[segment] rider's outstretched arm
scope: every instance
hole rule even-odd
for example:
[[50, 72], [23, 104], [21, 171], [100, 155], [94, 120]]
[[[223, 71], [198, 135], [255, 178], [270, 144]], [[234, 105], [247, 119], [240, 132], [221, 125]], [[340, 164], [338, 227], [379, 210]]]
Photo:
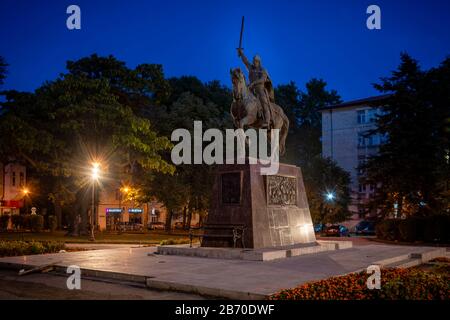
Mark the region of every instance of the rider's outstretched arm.
[[244, 54], [242, 50], [239, 50], [239, 55], [241, 58], [243, 62], [247, 69], [248, 72], [250, 69], [251, 64], [250, 63], [246, 56]]

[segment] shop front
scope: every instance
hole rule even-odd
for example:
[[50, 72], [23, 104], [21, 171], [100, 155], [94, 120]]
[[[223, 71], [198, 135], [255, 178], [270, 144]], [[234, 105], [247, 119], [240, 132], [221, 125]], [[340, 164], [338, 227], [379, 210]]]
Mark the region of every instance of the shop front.
[[144, 216], [145, 212], [144, 208], [138, 207], [99, 207], [99, 229], [109, 231], [142, 231], [144, 228]]
[[106, 208], [106, 230], [109, 231], [115, 231], [119, 230], [119, 227], [122, 221], [122, 209], [120, 208]]

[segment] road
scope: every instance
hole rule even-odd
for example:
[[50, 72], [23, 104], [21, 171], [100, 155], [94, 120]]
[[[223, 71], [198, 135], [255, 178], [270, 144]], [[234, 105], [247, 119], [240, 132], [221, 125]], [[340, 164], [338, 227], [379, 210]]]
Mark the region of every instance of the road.
[[151, 290], [137, 284], [124, 283], [82, 279], [80, 290], [71, 290], [67, 289], [66, 282], [67, 278], [63, 275], [41, 274], [32, 274], [19, 277], [17, 271], [5, 270], [0, 270], [0, 300], [9, 299], [34, 299], [57, 300], [79, 299], [90, 300], [100, 300], [104, 299], [111, 300], [181, 300], [193, 300], [204, 299], [203, 297], [193, 294], [189, 294]]

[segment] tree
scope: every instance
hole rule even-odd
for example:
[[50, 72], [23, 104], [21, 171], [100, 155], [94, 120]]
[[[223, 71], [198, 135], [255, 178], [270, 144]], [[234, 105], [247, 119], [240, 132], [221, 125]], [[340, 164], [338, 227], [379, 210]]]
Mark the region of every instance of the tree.
[[137, 115], [144, 115], [152, 105], [161, 105], [166, 103], [171, 93], [169, 82], [165, 79], [162, 66], [158, 64], [139, 64], [133, 69], [128, 68], [124, 62], [118, 60], [113, 56], [101, 57], [95, 54], [88, 57], [82, 58], [76, 61], [67, 61], [67, 67], [69, 74], [88, 78], [89, 79], [106, 80], [111, 88], [111, 92], [117, 97], [120, 103], [131, 107]]
[[6, 78], [7, 70], [8, 69], [6, 69], [8, 65], [5, 60], [1, 55], [0, 58], [0, 85], [4, 84], [4, 79]]
[[[341, 222], [349, 218], [351, 214], [348, 209], [351, 200], [350, 195], [350, 174], [342, 169], [334, 162], [331, 159], [319, 157], [312, 162], [307, 166], [302, 168], [304, 175], [305, 186], [312, 218], [315, 223], [336, 223]], [[331, 199], [326, 198], [330, 193], [334, 197]]]
[[[172, 91], [179, 97], [168, 107], [155, 107], [150, 119], [154, 123], [158, 123], [159, 132], [169, 137], [173, 130], [180, 128], [188, 129], [193, 137], [193, 127], [194, 121], [202, 121], [203, 131], [212, 128], [224, 129], [232, 127], [231, 119], [225, 108], [219, 106], [213, 102], [216, 98], [220, 102], [224, 97], [222, 89], [214, 84], [216, 95], [208, 91], [212, 83], [203, 84], [194, 77], [183, 77], [179, 79], [171, 79]], [[194, 212], [203, 217], [206, 213], [209, 206], [210, 194], [213, 181], [215, 167], [204, 164], [184, 164], [176, 166], [177, 178], [171, 178], [164, 174], [157, 174], [152, 183], [153, 187], [147, 193], [154, 194], [167, 208], [169, 217], [166, 221], [166, 229], [169, 230], [171, 226], [171, 220], [174, 212], [185, 208], [188, 214], [186, 227], [190, 226], [190, 218]], [[178, 192], [178, 195], [166, 194], [160, 190], [172, 190], [168, 193]], [[204, 99], [197, 96], [193, 92], [203, 95]], [[187, 90], [181, 94], [181, 90]]]
[[62, 76], [56, 80], [45, 84], [34, 93], [20, 93], [12, 91], [6, 93], [6, 102], [1, 105], [5, 113], [0, 119], [0, 141], [3, 147], [1, 151], [5, 154], [15, 154], [23, 159], [41, 175], [53, 177], [55, 191], [51, 193], [55, 203], [67, 205], [71, 204], [74, 211], [80, 212], [86, 225], [87, 219], [87, 205], [89, 200], [86, 196], [86, 189], [90, 184], [88, 177], [90, 163], [95, 160], [102, 160], [102, 170], [108, 179], [121, 179], [123, 175], [132, 176], [137, 168], [168, 173], [173, 173], [174, 167], [163, 159], [161, 153], [172, 145], [167, 138], [158, 136], [151, 126], [149, 120], [138, 116], [139, 111], [124, 103], [131, 101], [137, 101], [121, 95], [125, 91], [118, 91], [119, 86], [114, 87], [110, 78], [92, 76], [93, 73], [85, 73], [76, 71]]
[[[311, 212], [314, 222], [331, 223], [343, 221], [349, 217], [348, 205], [350, 204], [349, 174], [339, 167], [335, 162], [328, 159], [323, 159], [321, 153], [321, 115], [319, 110], [325, 106], [340, 103], [341, 99], [335, 90], [326, 91], [326, 82], [320, 79], [311, 79], [306, 85], [306, 92], [300, 91], [293, 81], [286, 85], [280, 85], [275, 90], [276, 102], [282, 106], [290, 121], [290, 130], [287, 142], [287, 155], [285, 161], [301, 167]], [[326, 192], [333, 192], [335, 197], [334, 201], [326, 201]]]
[[393, 71], [390, 77], [382, 78], [381, 83], [374, 85], [380, 92], [392, 94], [381, 107], [382, 112], [376, 119], [377, 128], [369, 133], [385, 137], [385, 143], [380, 146], [379, 153], [368, 160], [367, 164], [362, 167], [367, 173], [362, 182], [376, 185], [375, 196], [369, 207], [379, 209], [383, 215], [391, 214], [396, 206], [399, 216], [416, 214], [425, 215], [443, 210], [448, 210], [448, 193], [450, 177], [449, 170], [449, 152], [450, 148], [448, 132], [446, 128], [450, 114], [449, 104], [450, 100], [450, 61], [448, 57], [439, 67], [424, 72], [416, 61], [404, 52], [401, 56], [401, 62], [397, 70]]
[[173, 175], [169, 175], [159, 174], [155, 175], [151, 184], [147, 184], [152, 186], [148, 193], [154, 196], [163, 203], [167, 211], [165, 225], [165, 229], [168, 233], [171, 230], [172, 220], [174, 213], [182, 209], [186, 205], [189, 191], [189, 185], [184, 181], [184, 177], [178, 172]]

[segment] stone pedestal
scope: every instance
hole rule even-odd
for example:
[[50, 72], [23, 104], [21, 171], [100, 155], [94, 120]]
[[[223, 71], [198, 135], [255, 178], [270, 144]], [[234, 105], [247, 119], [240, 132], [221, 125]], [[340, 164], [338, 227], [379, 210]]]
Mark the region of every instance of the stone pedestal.
[[225, 164], [218, 167], [212, 192], [210, 209], [205, 226], [205, 235], [202, 240], [201, 247], [234, 247], [233, 236], [233, 229], [244, 227], [244, 239], [236, 241], [236, 246], [256, 249], [284, 247], [299, 244], [313, 243], [316, 241], [306, 195], [301, 171], [299, 167], [280, 163], [278, 175], [265, 176], [260, 174], [261, 164]]

